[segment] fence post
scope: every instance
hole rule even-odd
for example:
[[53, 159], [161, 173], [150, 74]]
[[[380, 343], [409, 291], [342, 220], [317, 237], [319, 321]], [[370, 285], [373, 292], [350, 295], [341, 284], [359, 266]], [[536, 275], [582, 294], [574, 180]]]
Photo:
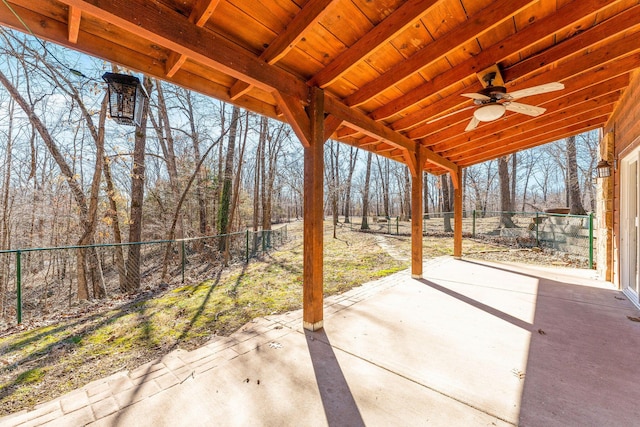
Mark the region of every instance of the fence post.
[[472, 238], [475, 238], [476, 236], [476, 212], [475, 208], [472, 212]]
[[181, 242], [181, 267], [182, 283], [186, 282], [185, 281], [185, 273], [186, 259], [185, 242], [183, 239]]
[[536, 245], [538, 246], [540, 245], [539, 240], [539, 218], [537, 210], [535, 213], [536, 217], [535, 223], [536, 239]]
[[266, 252], [266, 246], [265, 231], [263, 228], [261, 231], [262, 249], [263, 252]]
[[16, 251], [16, 276], [17, 298], [17, 323], [20, 324], [22, 323], [22, 298], [21, 281], [22, 283], [21, 276], [21, 251]]
[[593, 260], [594, 256], [593, 239], [594, 232], [593, 227], [593, 213], [590, 213], [589, 216], [589, 268], [593, 270]]
[[399, 216], [397, 216], [396, 219], [396, 235], [399, 235]]
[[246, 232], [246, 262], [248, 265], [249, 261], [249, 229], [247, 229]]

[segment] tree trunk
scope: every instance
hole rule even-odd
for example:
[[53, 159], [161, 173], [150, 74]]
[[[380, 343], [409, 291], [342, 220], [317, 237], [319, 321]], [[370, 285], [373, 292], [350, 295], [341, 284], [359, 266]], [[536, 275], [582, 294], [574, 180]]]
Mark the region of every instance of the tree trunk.
[[225, 236], [219, 238], [219, 251], [224, 254], [227, 249], [229, 240], [227, 235], [230, 227], [229, 216], [231, 201], [232, 184], [235, 149], [236, 138], [238, 129], [239, 113], [239, 108], [234, 106], [232, 112], [232, 117], [230, 126], [224, 173], [220, 203], [218, 214], [218, 233]]
[[385, 167], [383, 168], [380, 162], [380, 157], [376, 157], [379, 173], [381, 183], [381, 187], [383, 200], [383, 206], [384, 216], [388, 219], [390, 218], [389, 193], [389, 187], [390, 183], [389, 176], [389, 160], [385, 158], [384, 163]]
[[[141, 241], [142, 233], [142, 212], [144, 197], [145, 161], [146, 129], [147, 121], [149, 110], [149, 103], [146, 101], [143, 111], [141, 125], [136, 127], [135, 135], [131, 190], [130, 222], [128, 243], [136, 243]], [[127, 292], [135, 292], [139, 291], [141, 278], [140, 273], [140, 262], [141, 246], [138, 244], [130, 244], [128, 247], [128, 252], [126, 268], [126, 288]], [[149, 95], [152, 87], [152, 82], [150, 78], [145, 75], [143, 83]]]
[[[198, 205], [199, 227], [199, 232], [201, 236], [205, 236], [207, 232], [206, 202], [204, 196], [204, 182], [202, 173], [199, 173], [196, 178], [196, 186], [195, 191]], [[194, 112], [190, 90], [184, 90], [187, 110], [194, 152], [194, 164], [198, 164], [201, 156], [200, 151], [200, 140], [198, 132], [196, 128]]]
[[[180, 197], [180, 189], [173, 135], [170, 124], [170, 120], [161, 82], [155, 79], [155, 84], [157, 92], [157, 100], [158, 120], [151, 113], [150, 119], [155, 130], [159, 144], [162, 149], [164, 159], [166, 163], [170, 186], [173, 197], [174, 207]], [[184, 237], [184, 230], [182, 216], [180, 214], [176, 231], [176, 236], [180, 239]]]
[[568, 186], [569, 200], [570, 214], [575, 215], [585, 215], [586, 213], [582, 203], [581, 191], [578, 176], [577, 156], [576, 149], [575, 136], [571, 136], [566, 139], [566, 158], [567, 164]]
[[427, 173], [424, 173], [423, 178], [423, 195], [424, 209], [423, 207], [424, 213], [424, 219], [429, 219], [429, 188], [428, 184], [429, 182]]
[[264, 149], [266, 142], [266, 136], [268, 131], [267, 126], [268, 125], [266, 116], [261, 116], [260, 123], [260, 132], [258, 141], [258, 145], [256, 149], [256, 157], [254, 175], [254, 188], [253, 211], [253, 231], [256, 232], [259, 228], [259, 220], [260, 216], [259, 214], [262, 198], [261, 185], [264, 185], [262, 169], [264, 161]]
[[[109, 209], [108, 214], [111, 219], [111, 223], [114, 235], [114, 242], [118, 245], [122, 244], [122, 239], [118, 213], [118, 208], [115, 196], [116, 195], [110, 168], [110, 159], [105, 156], [104, 159], [104, 163], [103, 172], [107, 188], [107, 196], [109, 200]], [[114, 248], [116, 268], [118, 272], [119, 282], [119, 287], [121, 292], [127, 292], [126, 281], [126, 272], [123, 247], [121, 246], [115, 246]]]
[[516, 192], [517, 170], [517, 153], [513, 153], [511, 156], [512, 163], [511, 166], [511, 187], [510, 202], [510, 206], [509, 211], [515, 211], [516, 199]]
[[443, 210], [444, 232], [454, 232], [451, 224], [451, 213], [452, 207], [450, 195], [449, 181], [448, 174], [442, 174], [441, 177], [442, 201], [443, 205], [442, 210]]
[[411, 179], [408, 167], [403, 168], [404, 174], [404, 192], [403, 215], [403, 220], [407, 221], [411, 220]]
[[[9, 199], [12, 162], [13, 140], [13, 130], [15, 103], [12, 97], [9, 101], [8, 115], [6, 155], [4, 164], [5, 170], [5, 175], [3, 180], [2, 209], [2, 216], [0, 234], [0, 250], [4, 250], [9, 249], [9, 232], [10, 228], [9, 221]], [[6, 300], [8, 293], [8, 287], [7, 283], [9, 258], [3, 255], [0, 259], [0, 315], [4, 318], [6, 310]]]
[[[238, 169], [236, 173], [232, 191], [233, 193], [228, 224], [233, 225], [234, 218], [238, 205], [240, 190], [240, 186], [242, 174], [242, 168], [249, 127], [249, 115], [247, 112], [245, 116], [246, 116], [244, 132], [240, 148], [238, 164]], [[225, 255], [225, 264], [227, 264], [230, 258], [229, 245], [227, 245]]]
[[498, 159], [498, 170], [500, 186], [501, 217], [501, 226], [505, 228], [514, 228], [515, 226], [511, 218], [512, 216], [511, 212], [510, 184], [508, 166], [508, 158], [505, 156]]
[[363, 191], [362, 208], [362, 217], [361, 230], [369, 230], [370, 228], [368, 224], [369, 193], [370, 187], [371, 166], [372, 160], [372, 152], [368, 152], [365, 179], [364, 187]]
[[350, 148], [349, 165], [349, 170], [345, 184], [345, 185], [344, 217], [345, 215], [344, 224], [350, 223], [351, 205], [351, 194], [352, 180], [356, 165], [359, 152], [358, 148], [352, 147]]
[[[338, 179], [339, 170], [338, 166], [339, 160], [339, 144], [332, 141], [330, 141], [330, 148], [329, 152], [330, 160], [330, 195], [333, 224], [333, 238], [336, 239], [337, 237], [338, 209], [339, 186]], [[334, 145], [335, 147], [335, 154], [334, 151]]]

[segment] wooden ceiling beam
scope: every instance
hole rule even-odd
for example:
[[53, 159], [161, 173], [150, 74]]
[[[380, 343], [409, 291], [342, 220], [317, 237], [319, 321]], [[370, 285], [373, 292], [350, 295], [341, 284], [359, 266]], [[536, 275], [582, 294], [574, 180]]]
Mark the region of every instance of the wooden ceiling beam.
[[430, 9], [438, 0], [416, 0], [405, 3], [388, 16], [373, 29], [360, 38], [351, 46], [341, 53], [311, 79], [308, 84], [326, 87], [347, 72], [360, 61], [374, 53], [377, 49], [389, 42], [410, 26]]
[[613, 109], [616, 100], [606, 96], [601, 100], [592, 100], [590, 105], [584, 105], [574, 109], [563, 111], [549, 117], [539, 118], [533, 123], [529, 123], [520, 127], [512, 128], [505, 131], [496, 132], [495, 137], [486, 139], [483, 141], [474, 141], [474, 145], [467, 145], [448, 151], [445, 155], [453, 161], [458, 162], [477, 155], [482, 155], [492, 150], [499, 149], [514, 141], [524, 140], [532, 135], [543, 135], [574, 124], [582, 122], [588, 118], [601, 116], [610, 113]]
[[[363, 113], [355, 109], [347, 107], [342, 102], [331, 96], [325, 96], [325, 108], [327, 112], [341, 119], [351, 127], [369, 136], [380, 139], [394, 147], [413, 153], [417, 151], [417, 143], [399, 133], [393, 131], [382, 124], [371, 119]], [[452, 162], [425, 148], [424, 155], [427, 160], [449, 170], [455, 171], [459, 168]]]
[[[535, 96], [536, 104], [548, 109], [543, 116], [547, 116], [563, 109], [575, 107], [579, 104], [604, 95], [618, 92], [629, 85], [629, 74], [623, 74], [613, 78], [599, 82], [590, 75], [584, 76], [579, 79], [573, 79], [572, 84], [567, 88], [572, 92], [559, 98], [553, 98], [558, 95], [551, 93]], [[515, 114], [511, 114], [495, 123], [482, 125], [473, 131], [467, 132], [463, 131], [471, 116], [470, 114], [461, 121], [455, 125], [451, 126], [429, 138], [430, 143], [422, 142], [427, 146], [438, 152], [444, 151], [466, 143], [470, 140], [476, 140], [494, 135], [496, 126], [499, 126], [502, 131], [514, 126], [520, 126], [528, 122], [533, 121], [537, 118]], [[571, 90], [570, 88], [580, 87], [580, 90]]]
[[131, 0], [124, 2], [93, 0], [60, 0], [65, 4], [76, 7], [83, 12], [110, 23], [158, 45], [187, 56], [195, 61], [241, 80], [246, 81], [268, 92], [277, 91], [301, 100], [305, 104], [309, 103], [309, 88], [301, 79], [281, 69], [268, 64], [224, 38], [210, 31], [194, 25], [182, 15], [158, 3], [141, 0]]
[[[213, 14], [220, 1], [221, 0], [196, 0], [196, 3], [191, 12], [188, 20], [199, 27], [203, 27]], [[182, 66], [186, 62], [187, 56], [184, 54], [180, 54], [174, 51], [172, 51], [167, 60], [166, 69], [167, 77], [172, 77]]]
[[[274, 64], [286, 55], [303, 37], [306, 31], [324, 17], [334, 0], [309, 0], [303, 7], [294, 17], [283, 32], [278, 35], [260, 55], [259, 59], [270, 64]], [[231, 99], [235, 99], [250, 90], [254, 86], [244, 81], [238, 79], [230, 89], [230, 95]]]
[[[538, 85], [555, 81], [561, 82], [581, 73], [599, 68], [608, 63], [615, 61], [614, 68], [619, 68], [619, 59], [640, 50], [640, 45], [635, 37], [628, 37], [613, 43], [604, 45], [595, 50], [577, 54], [568, 58], [551, 70], [543, 70], [537, 75], [526, 80], [518, 80], [518, 84], [527, 87]], [[391, 127], [395, 130], [407, 129], [418, 125], [436, 116], [442, 111], [447, 111], [458, 106], [470, 105], [467, 99], [459, 95], [463, 93], [479, 90], [481, 87], [479, 83], [472, 87], [461, 89], [439, 101], [401, 119], [393, 123]], [[510, 91], [519, 88], [513, 83], [522, 76], [518, 76], [511, 66], [502, 72], [505, 81]], [[627, 68], [627, 72], [631, 69]]]
[[69, 7], [68, 16], [68, 39], [70, 43], [77, 43], [79, 34], [81, 18], [81, 11], [74, 7]]
[[350, 106], [356, 106], [365, 102], [445, 56], [449, 52], [495, 27], [536, 1], [529, 0], [501, 0], [491, 2], [488, 6], [469, 18], [462, 24], [423, 48], [407, 59], [393, 66], [379, 77], [365, 84], [358, 90], [345, 98], [345, 103]]
[[412, 90], [372, 112], [370, 116], [376, 120], [382, 120], [400, 112], [424, 100], [438, 92], [502, 60], [509, 55], [523, 50], [535, 44], [540, 40], [552, 35], [582, 18], [596, 13], [604, 8], [610, 6], [610, 2], [606, 0], [574, 0], [561, 8], [556, 12], [537, 21], [518, 32], [498, 42], [460, 64], [426, 82], [422, 85]]

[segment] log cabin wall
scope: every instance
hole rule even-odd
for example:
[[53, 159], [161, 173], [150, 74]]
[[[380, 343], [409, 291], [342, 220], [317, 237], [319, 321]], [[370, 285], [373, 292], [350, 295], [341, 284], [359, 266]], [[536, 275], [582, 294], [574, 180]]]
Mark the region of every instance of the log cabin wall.
[[[610, 242], [599, 244], [599, 249], [606, 249], [606, 258], [598, 257], [598, 262], [604, 264], [598, 268], [602, 278], [613, 282], [616, 286], [620, 287], [620, 247], [621, 203], [620, 161], [627, 155], [635, 150], [640, 144], [640, 102], [640, 73], [636, 70], [632, 75], [629, 86], [616, 107], [613, 115], [604, 128], [604, 140], [600, 152], [601, 156], [609, 161], [613, 165], [611, 182], [613, 187], [611, 192], [612, 196], [610, 207], [606, 209], [606, 199], [599, 205], [605, 208], [603, 217], [599, 214], [601, 221], [598, 228], [608, 225], [612, 232]], [[607, 222], [607, 213], [609, 213], [610, 218]], [[610, 143], [606, 142], [610, 137]]]

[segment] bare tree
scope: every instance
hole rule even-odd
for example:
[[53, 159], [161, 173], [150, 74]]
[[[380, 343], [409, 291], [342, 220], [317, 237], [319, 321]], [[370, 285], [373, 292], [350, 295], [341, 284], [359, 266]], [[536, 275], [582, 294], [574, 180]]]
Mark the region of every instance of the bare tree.
[[502, 227], [509, 228], [514, 228], [515, 226], [512, 220], [511, 208], [510, 185], [508, 165], [508, 156], [503, 156], [498, 159], [498, 173], [500, 185], [500, 205], [501, 215], [500, 219]]
[[350, 223], [351, 205], [351, 193], [353, 176], [357, 162], [359, 150], [351, 145], [349, 155], [349, 165], [347, 177], [345, 183], [344, 215], [344, 223]]
[[369, 196], [370, 184], [371, 172], [372, 156], [372, 152], [368, 152], [364, 186], [363, 190], [362, 203], [362, 217], [361, 230], [369, 230], [368, 218], [369, 212]]
[[574, 135], [570, 137], [566, 138], [566, 157], [567, 165], [568, 187], [570, 214], [577, 215], [583, 215], [586, 213], [582, 204], [582, 200], [580, 186], [578, 178], [578, 170], [576, 148], [576, 139]]
[[[145, 149], [147, 136], [146, 131], [147, 119], [149, 116], [149, 103], [145, 103], [143, 108], [142, 119], [140, 125], [136, 126], [133, 159], [133, 164], [131, 178], [131, 195], [129, 236], [128, 240], [131, 244], [128, 247], [126, 270], [126, 289], [129, 293], [139, 291], [141, 278], [140, 273], [141, 261], [140, 263], [141, 247], [137, 242], [141, 242], [144, 195], [145, 167]], [[143, 79], [143, 84], [148, 94], [151, 94], [152, 82], [150, 78], [146, 76]]]
[[[221, 196], [220, 207], [218, 213], [218, 232], [222, 235], [228, 235], [230, 227], [229, 217], [231, 202], [232, 182], [234, 165], [235, 147], [238, 129], [240, 109], [234, 106], [232, 110], [232, 116], [229, 133], [227, 150], [225, 163], [224, 174]], [[226, 236], [219, 239], [219, 252], [224, 253], [227, 249], [229, 238]]]

